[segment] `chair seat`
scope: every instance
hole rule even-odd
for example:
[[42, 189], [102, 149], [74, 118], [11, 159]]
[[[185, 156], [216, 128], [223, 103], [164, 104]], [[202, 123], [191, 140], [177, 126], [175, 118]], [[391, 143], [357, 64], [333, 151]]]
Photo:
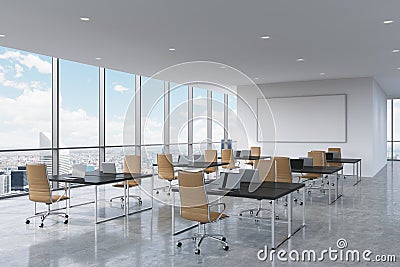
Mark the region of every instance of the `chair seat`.
[[204, 170], [204, 173], [209, 174], [217, 171], [216, 170], [216, 169], [212, 167], [213, 168], [208, 168]]
[[303, 175], [299, 177], [301, 178], [306, 179], [317, 179], [323, 177], [319, 174], [315, 174], [310, 173], [306, 174]]
[[[52, 195], [52, 202], [61, 201], [61, 200], [65, 200], [69, 199], [69, 197], [64, 195], [60, 196], [61, 195]], [[46, 204], [50, 204], [52, 203], [48, 203]]]
[[253, 166], [254, 164], [254, 162], [245, 162], [245, 164]]
[[178, 179], [178, 176], [176, 175], [175, 174], [174, 178], [164, 178], [160, 177], [160, 179], [169, 180], [167, 181], [172, 181]]
[[[128, 187], [134, 187], [140, 185], [134, 180], [129, 180], [128, 183]], [[124, 187], [124, 183], [122, 181], [121, 183], [117, 183], [112, 185], [114, 187], [122, 188]]]

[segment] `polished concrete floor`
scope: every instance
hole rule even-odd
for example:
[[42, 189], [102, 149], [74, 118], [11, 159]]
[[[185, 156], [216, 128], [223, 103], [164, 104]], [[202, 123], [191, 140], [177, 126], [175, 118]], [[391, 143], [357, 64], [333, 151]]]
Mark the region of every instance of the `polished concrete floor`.
[[[327, 255], [323, 262], [306, 263], [274, 261], [261, 261], [256, 257], [259, 250], [270, 244], [271, 236], [269, 221], [263, 220], [256, 222], [250, 219], [233, 216], [219, 223], [212, 224], [207, 228], [211, 232], [223, 232], [227, 238], [230, 247], [229, 251], [222, 250], [222, 246], [214, 241], [208, 240], [201, 245], [201, 255], [195, 255], [192, 244], [186, 241], [180, 249], [175, 246], [176, 239], [171, 237], [171, 206], [165, 203], [171, 202], [171, 197], [161, 191], [156, 197], [153, 210], [148, 211], [96, 225], [93, 223], [94, 209], [92, 204], [71, 208], [69, 224], [65, 225], [62, 219], [46, 220], [44, 228], [39, 228], [39, 219], [34, 220], [30, 225], [25, 225], [25, 218], [33, 213], [33, 205], [26, 196], [0, 200], [0, 237], [0, 266], [238, 266], [333, 266], [354, 265], [389, 266], [389, 263], [344, 262], [330, 261]], [[315, 191], [306, 198], [306, 226], [278, 249], [289, 251], [297, 250], [301, 253], [304, 249], [315, 250], [318, 256], [323, 249], [337, 249], [337, 240], [343, 238], [347, 240], [347, 249], [369, 250], [373, 252], [371, 258], [378, 254], [400, 256], [400, 162], [389, 162], [386, 168], [382, 169], [377, 176], [371, 178], [365, 177], [359, 185], [353, 186], [353, 177], [347, 177], [344, 181], [344, 196], [331, 205], [327, 205], [327, 197]], [[108, 199], [112, 196], [118, 195], [121, 191], [108, 185], [100, 187], [100, 216], [114, 216], [122, 211], [119, 202], [109, 203]], [[258, 205], [256, 200], [224, 198], [228, 214], [236, 214], [239, 210]], [[93, 187], [84, 187], [72, 190], [72, 204], [93, 199], [94, 193]], [[279, 239], [286, 234], [287, 226], [283, 223], [277, 223], [275, 238]], [[301, 206], [294, 204], [294, 224], [299, 225], [301, 221]], [[277, 209], [281, 222], [286, 219], [286, 208], [281, 201]], [[191, 225], [180, 218], [176, 208], [177, 228]], [[150, 205], [150, 199], [145, 196], [143, 206]], [[139, 208], [132, 199], [131, 210]], [[193, 232], [185, 232], [178, 237], [188, 236]], [[267, 207], [271, 205], [266, 201], [263, 205]], [[144, 190], [149, 186], [148, 181], [144, 186]]]

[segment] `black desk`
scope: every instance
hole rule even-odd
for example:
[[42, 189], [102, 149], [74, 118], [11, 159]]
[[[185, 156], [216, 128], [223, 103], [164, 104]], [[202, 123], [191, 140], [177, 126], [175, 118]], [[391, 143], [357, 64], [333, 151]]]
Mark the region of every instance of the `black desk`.
[[[291, 169], [292, 173], [311, 173], [324, 175], [324, 174], [328, 175], [329, 181], [328, 192], [329, 190], [328, 197], [328, 204], [332, 204], [333, 203], [339, 198], [343, 195], [343, 179], [342, 182], [342, 186], [341, 184], [342, 192], [339, 196], [338, 188], [339, 172], [344, 168], [341, 166], [305, 166], [301, 169]], [[335, 183], [335, 198], [332, 202], [331, 200], [331, 177], [333, 174], [336, 178]]]
[[[273, 157], [270, 156], [237, 156], [239, 157], [234, 157], [234, 159], [239, 160], [252, 160], [269, 159]], [[221, 155], [220, 157], [219, 155], [218, 159], [222, 159]]]
[[[177, 162], [172, 162], [173, 167], [180, 168], [184, 168], [201, 169], [205, 169], [211, 167], [216, 167], [226, 165], [230, 163], [222, 162], [198, 162], [194, 161], [196, 162], [181, 163]], [[154, 162], [153, 167], [157, 167], [158, 165], [159, 164], [155, 163]]]
[[355, 177], [355, 183], [352, 185], [355, 185], [361, 182], [361, 159], [359, 158], [334, 158], [326, 161], [329, 163], [353, 164], [353, 177]]
[[[217, 180], [205, 185], [207, 194], [211, 195], [235, 197], [248, 198], [260, 200], [264, 199], [272, 201], [271, 224], [271, 239], [272, 249], [276, 249], [278, 247], [305, 226], [305, 190], [303, 190], [303, 221], [301, 226], [293, 232], [292, 229], [292, 193], [306, 186], [302, 183], [289, 183], [267, 182], [260, 184], [250, 183], [244, 182], [240, 184], [240, 189], [236, 190], [223, 190], [219, 189], [219, 181]], [[275, 242], [275, 201], [285, 196], [288, 196], [288, 232], [286, 237], [277, 244]], [[197, 224], [186, 228], [182, 230], [175, 232], [175, 193], [179, 191], [179, 188], [174, 188], [172, 196], [173, 198], [172, 215], [172, 235], [177, 235], [190, 229], [194, 228]]]
[[[151, 207], [143, 208], [135, 212], [129, 213], [129, 189], [127, 181], [133, 179], [140, 179], [152, 177], [154, 176], [151, 174], [131, 173], [133, 174], [125, 173], [107, 174], [97, 171], [92, 172], [87, 172], [84, 178], [79, 178], [71, 177], [71, 175], [57, 175], [49, 176], [49, 180], [53, 182], [61, 182], [65, 183], [67, 194], [70, 198], [70, 193], [71, 183], [86, 185], [91, 185], [95, 186], [95, 222], [96, 224], [140, 212], [147, 210], [152, 209], [153, 205], [153, 196], [151, 196]], [[99, 185], [114, 183], [118, 182], [124, 182], [124, 214], [99, 221], [97, 213], [98, 211], [97, 190]], [[69, 199], [68, 201], [68, 207], [71, 207]], [[152, 189], [153, 187], [153, 178], [152, 180]]]

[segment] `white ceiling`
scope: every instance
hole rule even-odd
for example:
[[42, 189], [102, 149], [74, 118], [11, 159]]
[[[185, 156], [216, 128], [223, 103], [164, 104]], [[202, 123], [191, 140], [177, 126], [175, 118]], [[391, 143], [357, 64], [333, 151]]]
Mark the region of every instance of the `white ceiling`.
[[[173, 0], [121, 1], [103, 0], [73, 0], [65, 1], [43, 0], [2, 0], [0, 4], [0, 33], [7, 36], [0, 39], [0, 45], [133, 73], [149, 76], [175, 64], [191, 61], [213, 61], [232, 66], [252, 78], [258, 77], [257, 83], [262, 83], [355, 77], [374, 77], [389, 96], [400, 96], [400, 53], [392, 53], [392, 49], [400, 49], [400, 0], [337, 0], [333, 1], [309, 0], [265, 0], [255, 1], [223, 0], [181, 1]], [[221, 77], [226, 84], [245, 84], [249, 81], [236, 75], [224, 74], [224, 69], [205, 67], [203, 73]], [[261, 40], [260, 35], [271, 35], [271, 40]], [[388, 19], [396, 21], [388, 26], [382, 22]], [[83, 22], [79, 18], [84, 16], [92, 19], [88, 22]], [[305, 62], [295, 62], [299, 57], [305, 58]], [[186, 75], [184, 69], [174, 75]], [[172, 46], [176, 51], [167, 51]], [[321, 71], [327, 75], [321, 76]], [[178, 77], [169, 77], [173, 80]]]

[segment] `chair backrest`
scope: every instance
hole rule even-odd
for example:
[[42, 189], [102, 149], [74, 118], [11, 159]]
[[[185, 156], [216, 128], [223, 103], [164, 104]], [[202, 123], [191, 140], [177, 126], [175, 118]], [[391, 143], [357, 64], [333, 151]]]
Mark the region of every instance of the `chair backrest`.
[[158, 173], [158, 177], [162, 179], [168, 179], [166, 180], [173, 179], [174, 179], [174, 169], [172, 163], [172, 154], [159, 154], [157, 155]]
[[203, 222], [209, 222], [210, 220], [208, 202], [204, 184], [203, 173], [201, 172], [191, 172], [179, 171], [178, 176], [179, 190], [181, 202], [181, 216], [186, 219], [194, 221]]
[[262, 160], [259, 160], [257, 165], [256, 167], [259, 171], [260, 182], [274, 182], [275, 180], [275, 168], [274, 159], [266, 159]]
[[[217, 162], [217, 150], [204, 150], [204, 158], [205, 162]], [[213, 172], [217, 169], [214, 167], [210, 167], [205, 170], [205, 171], [209, 172]]]
[[234, 165], [233, 153], [232, 149], [222, 149], [221, 154], [222, 162], [229, 162], [229, 165], [223, 165], [222, 168], [232, 168], [236, 165]]
[[[335, 152], [337, 154], [337, 158], [340, 159], [341, 159], [341, 148], [328, 148], [328, 152]], [[340, 163], [331, 163], [330, 161], [329, 166], [333, 166], [340, 167], [343, 165]]]
[[125, 155], [124, 157], [124, 161], [123, 172], [126, 173], [140, 173], [141, 171], [141, 157], [138, 155]]
[[[251, 148], [250, 146], [250, 155], [253, 156], [260, 156], [261, 154], [261, 147], [256, 146], [252, 146]], [[254, 167], [255, 166], [258, 164], [258, 160], [250, 160], [249, 162], [253, 163]]]
[[316, 150], [308, 152], [308, 157], [314, 158], [313, 159], [313, 166], [326, 166], [326, 159], [325, 152], [323, 151], [317, 151]]
[[290, 163], [290, 159], [287, 157], [275, 157], [276, 178], [276, 182], [279, 182], [292, 183], [292, 176]]
[[52, 203], [51, 192], [47, 175], [46, 166], [45, 164], [27, 164], [27, 175], [29, 187], [29, 199], [32, 201], [46, 203]]

